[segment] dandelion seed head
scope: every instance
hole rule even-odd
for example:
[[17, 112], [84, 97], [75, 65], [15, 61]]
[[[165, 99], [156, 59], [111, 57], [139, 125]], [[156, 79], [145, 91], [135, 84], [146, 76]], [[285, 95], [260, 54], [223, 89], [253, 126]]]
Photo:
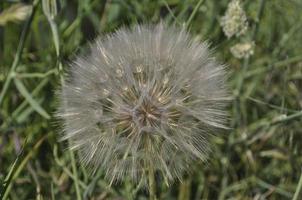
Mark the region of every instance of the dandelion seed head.
[[69, 141], [70, 148], [78, 151], [81, 162], [95, 171], [100, 169], [105, 172], [105, 177], [112, 181], [121, 181], [126, 176], [137, 182], [145, 179], [146, 170], [151, 167], [162, 174], [167, 182], [177, 179], [181, 179], [182, 175], [190, 169], [189, 165], [196, 160], [205, 160], [210, 149], [209, 138], [217, 128], [225, 128], [226, 114], [224, 109], [227, 103], [228, 95], [225, 82], [225, 67], [221, 65], [210, 56], [207, 44], [193, 41], [190, 36], [185, 30], [173, 26], [169, 27], [162, 23], [157, 25], [137, 25], [131, 29], [123, 28], [106, 37], [99, 38], [91, 45], [90, 52], [87, 56], [78, 56], [71, 66], [68, 79], [60, 91], [60, 106], [57, 114], [63, 120], [64, 130], [61, 139]]

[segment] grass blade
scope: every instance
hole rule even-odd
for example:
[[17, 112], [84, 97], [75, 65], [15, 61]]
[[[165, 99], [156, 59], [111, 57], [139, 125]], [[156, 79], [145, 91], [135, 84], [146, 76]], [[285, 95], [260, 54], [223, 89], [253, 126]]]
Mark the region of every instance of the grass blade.
[[48, 113], [42, 108], [38, 102], [34, 100], [23, 84], [19, 79], [14, 79], [15, 84], [17, 88], [20, 92], [25, 98], [32, 107], [42, 116], [47, 119], [50, 119], [50, 117]]
[[297, 188], [294, 195], [293, 200], [298, 200], [299, 199], [299, 195], [301, 191], [302, 187], [302, 173], [301, 173]]
[[32, 22], [33, 18], [35, 14], [36, 8], [39, 2], [39, 0], [35, 0], [33, 4], [33, 7], [32, 12], [30, 16], [26, 22], [22, 31], [16, 54], [14, 58], [14, 60], [9, 73], [5, 82], [2, 90], [0, 94], [0, 106], [8, 89], [11, 81], [12, 79], [12, 74], [15, 73], [15, 70], [19, 63], [24, 46], [25, 42], [29, 32], [30, 26]]
[[17, 163], [21, 163], [17, 165], [16, 164], [13, 170], [13, 172], [10, 176], [10, 178], [8, 182], [6, 183], [5, 187], [2, 192], [1, 190], [0, 196], [1, 194], [0, 199], [3, 200], [7, 199], [7, 198], [12, 186], [13, 180], [16, 179], [29, 160], [33, 155], [35, 151], [39, 148], [43, 141], [46, 139], [47, 135], [46, 135], [37, 141], [37, 142], [34, 146], [26, 155], [23, 160], [19, 162], [21, 156], [19, 156]]
[[26, 140], [27, 142], [26, 138], [23, 146], [20, 152], [14, 162], [12, 166], [3, 183], [1, 184], [0, 189], [0, 199], [3, 199], [4, 195], [6, 192], [12, 180], [15, 173], [20, 162], [22, 157], [23, 157], [24, 152], [24, 148], [26, 144]]

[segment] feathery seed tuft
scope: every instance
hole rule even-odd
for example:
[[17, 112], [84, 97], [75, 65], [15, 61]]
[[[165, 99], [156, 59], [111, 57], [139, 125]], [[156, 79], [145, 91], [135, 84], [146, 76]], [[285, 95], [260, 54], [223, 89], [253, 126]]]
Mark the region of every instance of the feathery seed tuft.
[[71, 66], [68, 79], [60, 92], [60, 107], [57, 114], [64, 122], [64, 128], [62, 139], [69, 141], [70, 148], [78, 151], [81, 162], [95, 170], [102, 169], [105, 173], [105, 177], [112, 181], [121, 181], [126, 175], [136, 181], [144, 180], [147, 169], [152, 169], [162, 173], [167, 183], [176, 179], [181, 179], [184, 172], [188, 171], [192, 162], [196, 160], [205, 161], [210, 148], [209, 138], [217, 128], [224, 128], [227, 114], [224, 109], [228, 100], [226, 85], [225, 67], [216, 62], [214, 58], [210, 56], [207, 44], [193, 41], [190, 36], [185, 30], [173, 26], [169, 27], [161, 23], [155, 26], [149, 25], [138, 25], [131, 29], [123, 28], [104, 38], [99, 38], [91, 45], [90, 52], [87, 56], [79, 56]]

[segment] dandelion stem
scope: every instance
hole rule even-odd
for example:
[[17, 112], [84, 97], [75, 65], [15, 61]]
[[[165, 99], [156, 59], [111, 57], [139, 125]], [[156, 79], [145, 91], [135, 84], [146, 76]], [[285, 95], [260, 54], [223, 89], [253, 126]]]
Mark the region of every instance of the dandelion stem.
[[74, 153], [71, 151], [69, 151], [71, 159], [72, 168], [74, 176], [74, 180], [76, 192], [77, 200], [81, 200], [82, 199], [81, 196], [80, 188], [79, 187], [78, 174], [76, 166]]
[[189, 178], [185, 179], [180, 185], [178, 199], [179, 200], [188, 200], [190, 199], [190, 195], [192, 194], [190, 194], [191, 190], [190, 192], [191, 184], [191, 179]]
[[149, 182], [149, 188], [150, 200], [157, 200], [156, 196], [156, 192], [155, 177], [154, 170], [152, 166], [150, 164], [149, 166], [148, 172]]

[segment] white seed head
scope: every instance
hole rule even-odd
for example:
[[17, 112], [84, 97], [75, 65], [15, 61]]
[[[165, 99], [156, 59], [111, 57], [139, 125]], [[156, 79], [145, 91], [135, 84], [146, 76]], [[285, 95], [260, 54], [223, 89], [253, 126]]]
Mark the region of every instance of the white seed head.
[[242, 35], [247, 31], [248, 27], [248, 23], [245, 11], [242, 8], [239, 0], [232, 0], [228, 5], [228, 6], [227, 10], [225, 14], [221, 19], [220, 23], [226, 36], [229, 38], [235, 35], [238, 36]]
[[[162, 23], [155, 26], [149, 25], [138, 25], [130, 29], [123, 28], [104, 38], [99, 38], [91, 46], [90, 53], [84, 57], [79, 56], [71, 66], [68, 80], [60, 92], [60, 107], [57, 115], [64, 120], [64, 129], [62, 139], [69, 141], [70, 148], [78, 150], [81, 162], [95, 170], [102, 169], [105, 173], [105, 177], [112, 181], [121, 181], [126, 175], [136, 181], [144, 180], [148, 169], [152, 168], [161, 173], [167, 182], [177, 179], [181, 179], [183, 173], [190, 170], [190, 164], [195, 160], [205, 160], [210, 149], [209, 138], [215, 129], [225, 127], [226, 116], [225, 107], [228, 95], [226, 90], [224, 66], [217, 63], [214, 58], [209, 56], [208, 45], [191, 40], [190, 36], [185, 30], [174, 27], [168, 27]], [[122, 76], [115, 76], [123, 71]]]
[[254, 42], [242, 42], [244, 43], [240, 43], [236, 44], [230, 48], [230, 50], [234, 57], [239, 58], [237, 59], [246, 58], [254, 54], [254, 50], [255, 44]]

